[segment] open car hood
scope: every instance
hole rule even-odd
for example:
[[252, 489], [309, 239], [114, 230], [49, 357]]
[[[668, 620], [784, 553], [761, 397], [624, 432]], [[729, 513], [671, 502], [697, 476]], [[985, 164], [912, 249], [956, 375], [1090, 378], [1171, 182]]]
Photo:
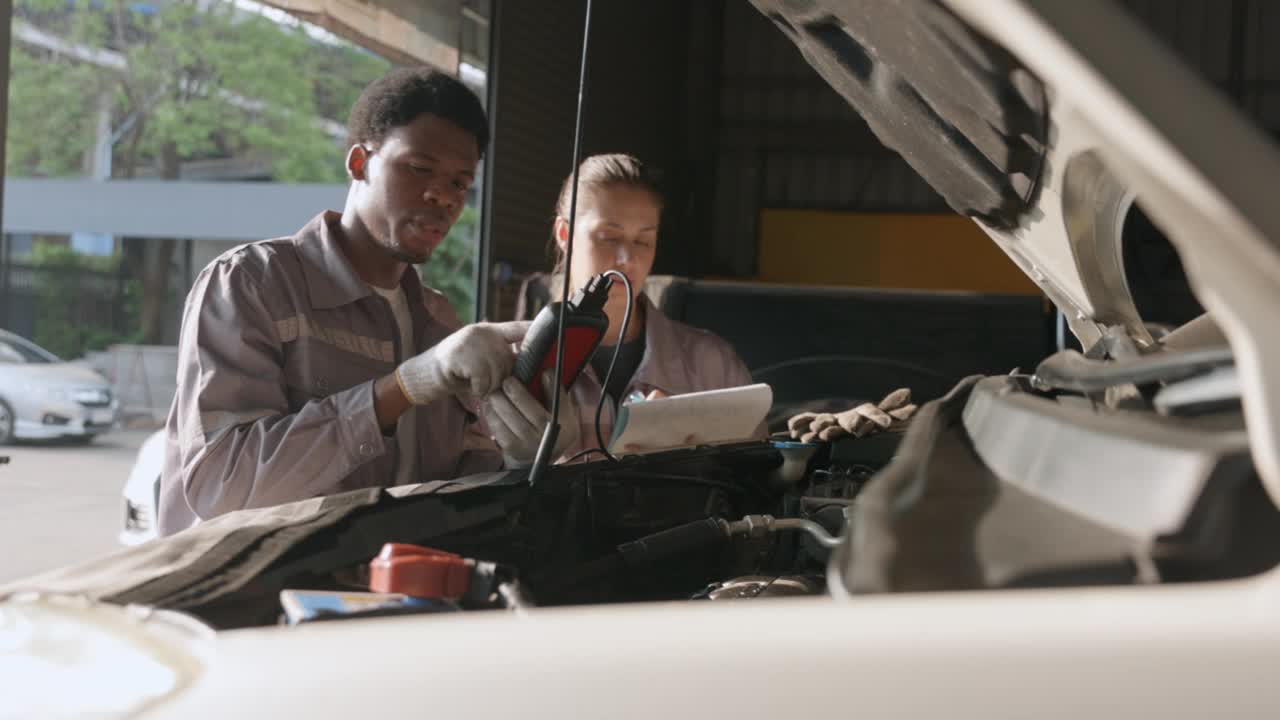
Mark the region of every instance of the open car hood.
[[1142, 349], [1161, 352], [1141, 320], [1125, 279], [1120, 238], [1125, 215], [1135, 201], [1176, 246], [1194, 293], [1230, 342], [1239, 372], [1252, 453], [1273, 499], [1280, 501], [1280, 324], [1273, 319], [1280, 304], [1280, 206], [1273, 193], [1280, 176], [1280, 156], [1268, 139], [1111, 0], [760, 0], [751, 1], [795, 42], [811, 65], [859, 112], [882, 141], [905, 158], [958, 212], [972, 217], [1065, 314], [1073, 332], [1087, 349], [1120, 328]]

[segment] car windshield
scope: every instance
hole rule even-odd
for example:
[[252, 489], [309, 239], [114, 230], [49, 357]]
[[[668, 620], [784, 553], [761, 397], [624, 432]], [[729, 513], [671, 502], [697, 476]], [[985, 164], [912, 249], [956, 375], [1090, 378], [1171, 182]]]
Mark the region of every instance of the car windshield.
[[0, 363], [23, 364], [46, 364], [60, 362], [58, 357], [32, 344], [23, 341], [13, 336], [2, 336], [0, 340]]

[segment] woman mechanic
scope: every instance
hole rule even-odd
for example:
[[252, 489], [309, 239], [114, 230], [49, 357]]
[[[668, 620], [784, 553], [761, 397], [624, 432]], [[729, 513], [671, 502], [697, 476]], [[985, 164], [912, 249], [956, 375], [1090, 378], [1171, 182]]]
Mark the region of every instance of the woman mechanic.
[[[611, 435], [616, 406], [629, 400], [659, 397], [752, 384], [750, 372], [729, 343], [714, 334], [667, 318], [642, 291], [654, 263], [662, 203], [657, 173], [636, 158], [622, 153], [586, 157], [579, 169], [573, 258], [567, 270], [572, 288], [582, 288], [593, 276], [614, 269], [626, 274], [634, 294], [631, 317], [625, 336], [620, 337], [627, 298], [625, 284], [615, 279], [605, 309], [610, 325], [598, 349], [571, 391], [581, 430], [577, 446], [566, 450], [562, 461], [598, 445], [595, 422], [597, 404], [602, 392], [608, 396], [601, 415], [601, 433], [606, 443]], [[563, 281], [572, 189], [570, 176], [563, 184], [556, 206], [553, 236], [557, 258], [550, 285], [558, 289]], [[616, 348], [617, 360], [607, 388], [601, 387]]]

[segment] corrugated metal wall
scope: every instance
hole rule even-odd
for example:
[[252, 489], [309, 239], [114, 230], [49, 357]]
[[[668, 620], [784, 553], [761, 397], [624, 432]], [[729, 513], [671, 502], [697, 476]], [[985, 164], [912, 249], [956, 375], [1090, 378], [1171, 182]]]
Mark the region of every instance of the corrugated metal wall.
[[[753, 276], [759, 211], [764, 208], [797, 208], [862, 211], [950, 212], [946, 205], [899, 156], [883, 148], [842, 99], [823, 82], [786, 37], [747, 2], [729, 2], [724, 9], [720, 104], [712, 253], [703, 272], [710, 275]], [[1123, 0], [1122, 4], [1266, 128], [1280, 131], [1280, 50], [1269, 43], [1280, 31], [1280, 3], [1273, 0]]]
[[[699, 58], [703, 38], [691, 44], [689, 34], [694, 19], [708, 33], [717, 29], [703, 17], [714, 3], [689, 4], [683, 0], [650, 0], [644, 3], [594, 3], [582, 153], [631, 152], [664, 170], [668, 194], [655, 273], [693, 274], [694, 254], [702, 243], [687, 240], [700, 234], [694, 189], [702, 180], [698, 167], [711, 164], [714, 153], [693, 145], [689, 138], [709, 136], [710, 132], [698, 130], [701, 116], [714, 110], [715, 103], [701, 87], [713, 85], [719, 64]], [[487, 291], [490, 317], [507, 317], [514, 306], [514, 288], [526, 273], [549, 270], [548, 246], [554, 203], [563, 179], [571, 170], [584, 3], [580, 0], [500, 1], [497, 13], [495, 122], [489, 259], [510, 268], [513, 274], [506, 282], [491, 281]]]
[[725, 8], [720, 101], [714, 251], [708, 275], [753, 276], [759, 210], [765, 208], [792, 208], [881, 211], [945, 211], [945, 203], [899, 156], [885, 149], [851, 108], [804, 60], [795, 46], [772, 23], [746, 2], [729, 2]]
[[494, 260], [510, 263], [523, 270], [543, 265], [548, 220], [560, 181], [571, 164], [571, 158], [583, 13], [582, 3], [571, 0], [547, 0], [538, 2], [497, 2], [496, 7], [496, 66], [489, 79], [495, 83], [494, 102], [493, 163], [490, 196], [489, 256]]
[[1280, 47], [1273, 46], [1273, 40], [1280, 35], [1280, 4], [1272, 0], [1123, 0], [1122, 4], [1162, 39], [1184, 60], [1220, 89], [1260, 125], [1275, 134], [1280, 130]]
[[695, 103], [690, 100], [691, 78], [718, 70], [712, 62], [704, 68], [687, 53], [690, 16], [699, 10], [686, 0], [647, 0], [643, 2], [597, 2], [593, 4], [592, 43], [586, 100], [587, 115], [584, 121], [583, 155], [619, 152], [633, 154], [663, 171], [666, 204], [661, 226], [655, 272], [685, 275], [690, 272], [693, 231], [690, 226], [690, 199], [698, 148], [690, 144], [690, 125], [699, 116]]

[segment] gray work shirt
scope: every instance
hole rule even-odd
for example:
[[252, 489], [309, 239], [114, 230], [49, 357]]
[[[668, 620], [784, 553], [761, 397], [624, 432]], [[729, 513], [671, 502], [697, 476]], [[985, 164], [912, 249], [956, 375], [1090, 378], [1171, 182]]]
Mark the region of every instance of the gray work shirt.
[[[391, 307], [358, 276], [329, 229], [340, 221], [339, 213], [325, 211], [295, 235], [243, 245], [220, 256], [201, 272], [187, 298], [180, 335], [176, 394], [166, 425], [166, 446], [159, 501], [158, 530], [163, 536], [232, 510], [267, 506], [355, 489], [394, 485], [399, 456], [396, 437], [382, 434], [374, 412], [373, 381], [393, 371], [403, 353]], [[418, 483], [500, 468], [501, 456], [471, 403], [453, 397], [412, 409], [418, 443]], [[443, 294], [424, 287], [411, 268], [400, 282], [409, 300], [416, 354], [426, 350], [461, 326]]]

